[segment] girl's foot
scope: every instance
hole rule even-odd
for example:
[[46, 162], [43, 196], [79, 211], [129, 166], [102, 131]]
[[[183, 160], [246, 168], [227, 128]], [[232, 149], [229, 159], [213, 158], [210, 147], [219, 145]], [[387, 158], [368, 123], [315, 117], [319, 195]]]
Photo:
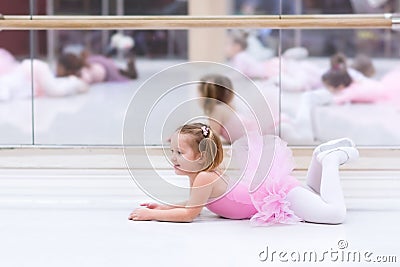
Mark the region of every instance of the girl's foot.
[[337, 139], [326, 142], [316, 147], [313, 152], [315, 156], [318, 156], [319, 153], [337, 148], [342, 147], [355, 147], [355, 144], [351, 139], [347, 138], [339, 138], [341, 139]]
[[127, 65], [127, 70], [120, 70], [120, 73], [126, 77], [128, 77], [130, 79], [137, 79], [138, 77], [138, 75], [135, 62], [135, 57], [132, 57], [128, 60]]
[[321, 164], [325, 158], [331, 158], [335, 157], [337, 160], [339, 165], [356, 160], [359, 156], [359, 154], [358, 150], [354, 147], [337, 147], [332, 149], [321, 152], [317, 155], [317, 159]]
[[136, 67], [136, 58], [133, 54], [128, 61], [127, 65], [128, 73], [129, 77], [132, 79], [137, 79], [138, 77], [138, 75]]

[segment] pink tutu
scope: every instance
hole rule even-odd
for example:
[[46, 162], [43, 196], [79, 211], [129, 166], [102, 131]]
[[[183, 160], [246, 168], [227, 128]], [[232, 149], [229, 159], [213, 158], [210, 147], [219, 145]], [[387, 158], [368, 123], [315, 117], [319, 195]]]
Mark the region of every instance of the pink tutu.
[[247, 138], [242, 138], [233, 144], [232, 153], [232, 158], [239, 163], [242, 175], [239, 181], [230, 179], [230, 191], [221, 198], [210, 202], [207, 206], [208, 209], [223, 217], [233, 219], [246, 219], [251, 218], [252, 223], [258, 225], [270, 225], [279, 223], [290, 224], [296, 223], [303, 220], [296, 216], [290, 208], [290, 204], [286, 197], [287, 193], [295, 187], [300, 185], [299, 181], [291, 175], [294, 167], [294, 163], [292, 153], [285, 142], [276, 136], [259, 136], [254, 133], [249, 136], [250, 141], [248, 146]]
[[388, 73], [379, 81], [369, 79], [353, 83], [347, 88], [339, 93], [335, 95], [334, 99], [335, 103], [339, 104], [350, 103], [386, 103], [394, 105], [398, 108], [400, 108], [400, 88], [398, 84], [398, 78], [400, 74], [400, 67], [397, 67]]
[[274, 143], [274, 152], [269, 171], [265, 179], [263, 180], [255, 186], [252, 185], [250, 189], [254, 188], [250, 194], [253, 205], [257, 209], [257, 213], [251, 217], [251, 222], [257, 225], [269, 225], [278, 223], [293, 224], [302, 220], [294, 214], [290, 207], [290, 203], [286, 198], [287, 193], [295, 187], [300, 185], [300, 183], [295, 177], [291, 175], [294, 168], [294, 162], [292, 152], [287, 146], [286, 142], [282, 141], [279, 137], [275, 136], [273, 139]]

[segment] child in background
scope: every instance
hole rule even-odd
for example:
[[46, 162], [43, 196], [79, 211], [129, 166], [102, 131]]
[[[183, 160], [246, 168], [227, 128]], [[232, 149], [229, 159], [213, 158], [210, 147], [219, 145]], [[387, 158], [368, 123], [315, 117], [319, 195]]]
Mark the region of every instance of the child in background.
[[105, 82], [122, 82], [137, 78], [137, 72], [133, 55], [129, 59], [127, 65], [127, 70], [119, 69], [116, 65], [113, 60], [101, 55], [91, 55], [86, 51], [82, 49], [68, 49], [68, 46], [60, 57], [59, 56], [57, 67], [57, 76], [62, 77], [72, 75], [80, 78], [87, 83], [90, 84]]
[[[329, 70], [322, 76], [322, 80], [326, 88], [332, 93], [336, 93], [341, 90], [347, 87], [353, 83], [353, 79], [348, 70], [347, 65], [347, 60], [344, 54], [338, 53], [331, 57], [331, 66]], [[358, 73], [357, 76], [361, 74]]]
[[377, 103], [382, 102], [394, 104], [400, 107], [400, 87], [398, 84], [398, 78], [400, 74], [400, 68], [396, 68], [385, 75], [379, 80], [367, 79], [369, 78], [355, 80], [349, 74], [345, 59], [339, 56], [336, 60], [337, 64], [332, 66], [330, 70], [321, 77], [326, 87], [333, 94], [333, 98], [332, 102], [336, 104], [355, 103]]
[[[271, 78], [267, 70], [266, 62], [258, 61], [248, 53], [247, 54], [246, 50], [248, 46], [247, 38], [247, 34], [243, 32], [239, 31], [234, 31], [229, 33], [228, 38], [229, 36], [228, 43], [226, 53], [228, 59], [229, 59], [232, 66], [251, 78], [264, 79]], [[276, 68], [276, 72], [271, 75], [276, 75], [280, 69], [275, 67], [277, 67], [275, 62], [271, 62], [273, 66], [272, 69]]]
[[282, 75], [281, 84], [282, 89], [286, 91], [305, 91], [314, 89], [319, 87], [321, 84], [319, 77], [322, 75], [321, 68], [311, 63], [304, 60], [308, 55], [308, 52], [305, 48], [299, 47], [289, 49], [283, 54], [281, 59], [275, 57], [270, 59], [259, 61], [246, 51], [248, 43], [247, 40], [247, 34], [240, 31], [232, 31], [229, 35], [229, 40], [226, 53], [231, 65], [233, 67], [249, 77], [255, 79], [271, 79], [277, 84], [279, 83], [280, 75]]
[[347, 68], [347, 57], [342, 53], [337, 53], [330, 58], [330, 69], [322, 75], [322, 82], [326, 87], [302, 93], [300, 100], [300, 104], [295, 117], [288, 123], [282, 123], [282, 133], [285, 138], [293, 142], [313, 142], [315, 138], [313, 130], [312, 119], [314, 108], [318, 106], [329, 105], [336, 103], [341, 104], [347, 102], [353, 101], [357, 98], [360, 102], [364, 102], [380, 99], [385, 96], [380, 94], [386, 90], [380, 90], [381, 83], [370, 78], [369, 76], [373, 75], [374, 69], [372, 62], [368, 57], [362, 56], [358, 56], [353, 62], [353, 68]]
[[46, 96], [59, 97], [87, 92], [89, 86], [84, 82], [74, 76], [68, 76], [60, 78], [56, 77], [55, 76], [47, 63], [36, 59], [27, 59], [20, 62], [16, 61], [14, 57], [7, 51], [3, 49], [0, 49], [0, 55], [2, 58], [2, 62], [0, 68], [0, 100], [4, 101], [16, 98], [23, 98], [32, 97], [32, 85], [34, 97]]
[[[171, 160], [176, 174], [188, 176], [190, 181], [190, 196], [188, 201], [182, 206], [161, 205], [156, 203], [144, 203], [140, 205], [145, 208], [137, 208], [129, 216], [129, 220], [153, 220], [175, 222], [191, 222], [199, 215], [203, 207], [207, 207], [211, 211], [225, 218], [234, 219], [249, 219], [257, 225], [269, 225], [281, 223], [291, 224], [301, 221], [334, 224], [342, 223], [345, 219], [346, 209], [342, 190], [340, 185], [339, 166], [358, 157], [358, 152], [351, 140], [347, 139], [335, 140], [318, 146], [314, 151], [312, 161], [307, 176], [307, 184], [303, 187], [291, 174], [294, 167], [292, 153], [285, 142], [275, 136], [263, 136], [261, 142], [247, 147], [241, 145], [233, 147], [233, 152], [243, 158], [249, 155], [250, 161], [256, 160], [253, 154], [259, 154], [260, 150], [272, 156], [272, 162], [250, 162], [244, 170], [244, 175], [249, 175], [233, 185], [231, 178], [227, 177], [220, 166], [223, 160], [223, 149], [219, 138], [209, 126], [199, 123], [181, 126], [171, 138]], [[269, 170], [266, 176], [257, 177], [257, 168], [264, 165]], [[248, 181], [257, 180], [262, 181], [254, 190], [250, 190]]]
[[[353, 61], [351, 67], [348, 67], [347, 58], [344, 54], [339, 52], [330, 57], [330, 68], [322, 77], [322, 79], [327, 78], [327, 73], [331, 72], [330, 74], [333, 76], [338, 75], [343, 77], [338, 77], [337, 81], [344, 80], [348, 80], [348, 77], [344, 76], [349, 76], [352, 82], [364, 81], [370, 79], [375, 73], [375, 69], [372, 62], [370, 58], [364, 55], [360, 55], [356, 56]], [[346, 84], [349, 83], [345, 81]]]
[[371, 58], [365, 55], [362, 54], [358, 54], [353, 60], [351, 67], [351, 69], [353, 69], [357, 71], [363, 75], [367, 78], [371, 78], [375, 75], [376, 71], [372, 61]]

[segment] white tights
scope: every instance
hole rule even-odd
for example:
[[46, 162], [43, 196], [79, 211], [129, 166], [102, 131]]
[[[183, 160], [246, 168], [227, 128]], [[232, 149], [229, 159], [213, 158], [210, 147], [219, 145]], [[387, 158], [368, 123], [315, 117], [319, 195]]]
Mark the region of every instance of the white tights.
[[293, 189], [288, 193], [287, 198], [291, 204], [291, 208], [296, 215], [308, 222], [332, 224], [338, 224], [344, 221], [346, 214], [346, 208], [343, 194], [340, 182], [339, 169], [340, 163], [345, 162], [348, 156], [342, 151], [334, 151], [323, 158], [322, 163], [319, 163], [314, 152], [307, 175], [306, 183], [305, 187], [299, 186]]

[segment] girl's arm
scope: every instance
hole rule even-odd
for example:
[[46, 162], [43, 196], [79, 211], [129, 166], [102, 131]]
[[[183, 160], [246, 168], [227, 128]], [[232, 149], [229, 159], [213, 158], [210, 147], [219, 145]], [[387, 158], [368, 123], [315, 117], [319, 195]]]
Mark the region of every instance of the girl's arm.
[[167, 210], [147, 209], [137, 209], [133, 211], [129, 217], [130, 220], [140, 221], [153, 220], [171, 222], [192, 222], [198, 215], [201, 211], [202, 207], [197, 207], [195, 208], [175, 208]]
[[181, 202], [183, 203], [179, 203], [172, 205], [167, 205], [156, 203], [142, 203], [139, 205], [147, 208], [150, 209], [166, 210], [175, 208], [180, 207], [185, 207], [187, 204], [187, 202]]
[[197, 175], [192, 187], [189, 200], [185, 208], [174, 208], [166, 210], [153, 209], [139, 208], [135, 210], [130, 214], [129, 219], [132, 220], [152, 220], [174, 222], [190, 222], [194, 220], [200, 213], [202, 209], [205, 205], [211, 194], [213, 188], [213, 184], [214, 178], [212, 174], [207, 172], [202, 172]]

